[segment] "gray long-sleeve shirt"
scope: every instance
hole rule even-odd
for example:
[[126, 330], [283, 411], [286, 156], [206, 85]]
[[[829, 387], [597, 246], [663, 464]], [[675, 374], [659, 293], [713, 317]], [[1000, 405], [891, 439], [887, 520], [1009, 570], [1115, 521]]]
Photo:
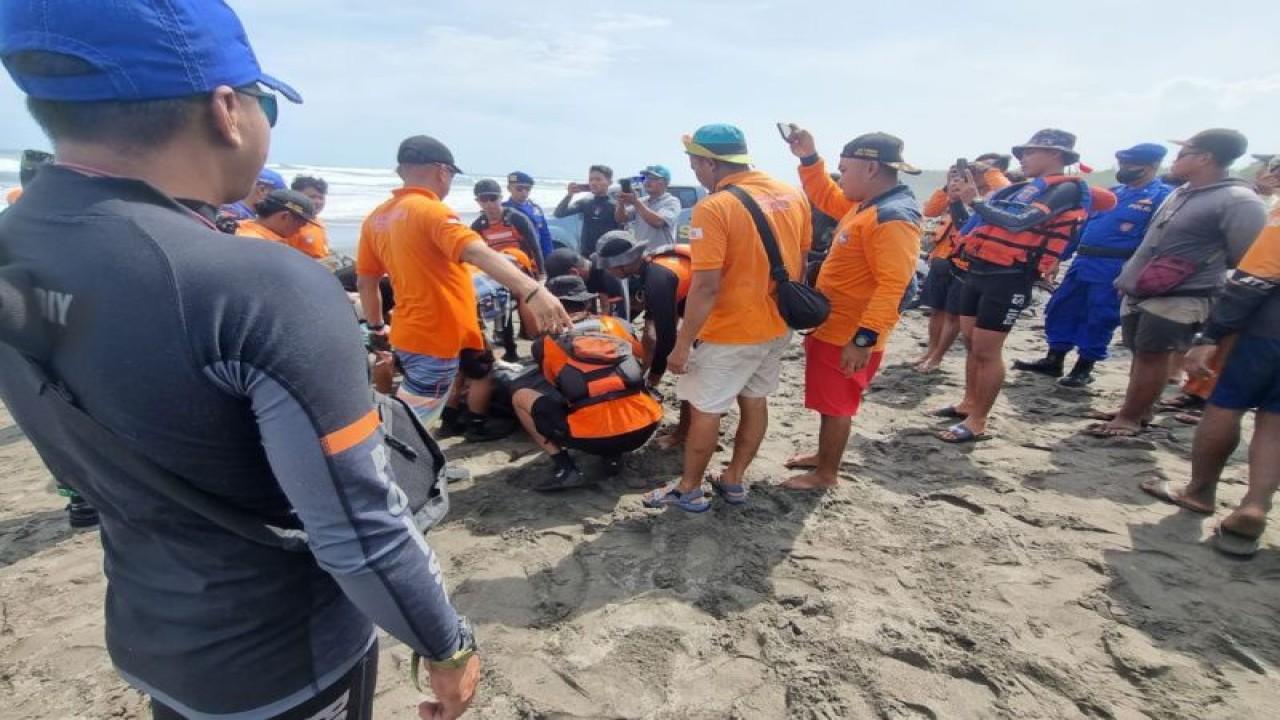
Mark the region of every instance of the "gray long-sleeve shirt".
[[1169, 294], [1207, 294], [1224, 283], [1226, 271], [1235, 267], [1253, 242], [1266, 222], [1266, 206], [1246, 181], [1236, 178], [1227, 179], [1197, 188], [1180, 187], [1171, 194], [1154, 216], [1140, 246], [1126, 263], [1115, 283], [1116, 288], [1131, 296], [1136, 296], [1136, 282], [1143, 268], [1157, 256], [1171, 256], [1184, 258], [1198, 264], [1198, 268]]

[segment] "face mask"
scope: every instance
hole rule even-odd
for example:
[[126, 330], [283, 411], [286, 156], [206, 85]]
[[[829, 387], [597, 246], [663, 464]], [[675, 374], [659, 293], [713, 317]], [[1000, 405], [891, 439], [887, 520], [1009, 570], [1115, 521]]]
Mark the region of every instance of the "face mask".
[[1122, 168], [1117, 171], [1115, 175], [1117, 182], [1127, 184], [1137, 180], [1143, 176], [1146, 172], [1144, 168]]

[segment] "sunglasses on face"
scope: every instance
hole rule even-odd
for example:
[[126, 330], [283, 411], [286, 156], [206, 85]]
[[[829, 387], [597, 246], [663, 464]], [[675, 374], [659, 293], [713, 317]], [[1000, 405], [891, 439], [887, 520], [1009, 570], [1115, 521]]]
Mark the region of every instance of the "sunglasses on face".
[[255, 84], [236, 88], [235, 92], [256, 98], [268, 122], [270, 127], [274, 127], [278, 118], [278, 99], [274, 94], [264, 91]]
[[481, 196], [477, 196], [477, 202], [484, 203], [497, 202], [500, 200], [500, 196], [488, 195]]
[[1207, 151], [1191, 150], [1183, 150], [1176, 155], [1174, 159], [1175, 162], [1192, 156], [1208, 154]]

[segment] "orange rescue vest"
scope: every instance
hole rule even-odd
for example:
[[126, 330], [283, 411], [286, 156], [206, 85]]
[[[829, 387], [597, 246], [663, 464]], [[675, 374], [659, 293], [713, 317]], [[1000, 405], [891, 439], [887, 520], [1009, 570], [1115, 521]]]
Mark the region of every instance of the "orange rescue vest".
[[489, 223], [480, 233], [488, 246], [495, 251], [505, 254], [514, 259], [524, 272], [531, 276], [535, 276], [535, 268], [532, 260], [522, 247], [522, 237], [514, 226], [507, 223], [508, 213], [513, 211], [505, 208], [499, 223]]
[[[1080, 185], [1081, 197], [1077, 206], [1063, 212], [1027, 230], [1016, 232], [988, 224], [981, 224], [958, 240], [963, 256], [968, 259], [978, 259], [1003, 267], [1033, 267], [1041, 273], [1050, 271], [1057, 263], [1087, 218], [1090, 201], [1090, 190], [1086, 183], [1078, 177], [1058, 175], [1037, 179], [1027, 184], [1039, 186], [1041, 193], [1053, 185], [1070, 182]], [[1004, 196], [1010, 197], [1026, 189], [1010, 186], [1019, 190]]]
[[677, 244], [650, 258], [650, 262], [668, 269], [678, 277], [677, 302], [684, 301], [688, 294], [692, 279], [692, 263], [690, 246], [686, 244]]
[[546, 377], [561, 393], [569, 403], [570, 411], [644, 392], [644, 377], [640, 362], [634, 355], [627, 331], [612, 317], [599, 317], [576, 323], [572, 331], [555, 336], [544, 336], [543, 372]]

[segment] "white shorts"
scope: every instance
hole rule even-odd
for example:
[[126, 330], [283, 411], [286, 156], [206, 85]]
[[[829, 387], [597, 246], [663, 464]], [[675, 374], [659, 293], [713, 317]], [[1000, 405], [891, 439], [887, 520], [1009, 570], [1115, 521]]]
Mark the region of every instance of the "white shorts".
[[695, 409], [708, 414], [724, 414], [730, 410], [739, 396], [757, 398], [770, 396], [779, 386], [782, 356], [791, 339], [791, 331], [784, 335], [766, 342], [754, 344], [723, 344], [702, 342], [691, 351], [687, 374], [681, 375], [676, 389], [679, 399], [689, 402]]

